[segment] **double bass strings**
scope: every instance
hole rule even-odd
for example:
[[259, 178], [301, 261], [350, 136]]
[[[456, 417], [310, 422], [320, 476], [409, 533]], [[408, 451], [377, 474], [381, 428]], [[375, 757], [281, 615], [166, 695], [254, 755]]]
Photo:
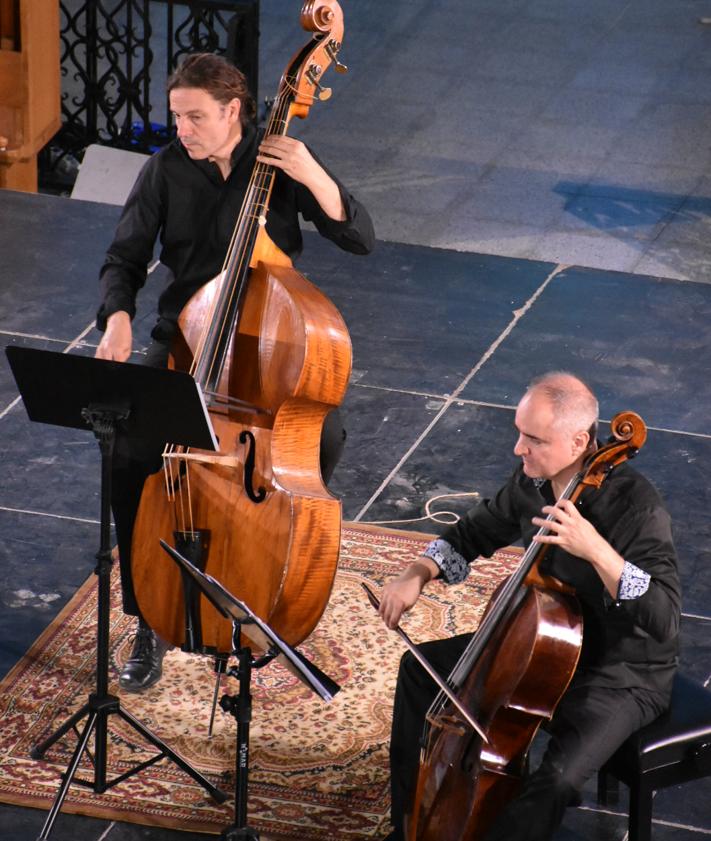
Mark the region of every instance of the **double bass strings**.
[[[193, 376], [200, 370], [204, 372], [196, 381], [204, 387], [213, 375], [216, 363], [221, 368], [223, 362], [217, 358], [220, 341], [231, 326], [228, 321], [236, 295], [239, 300], [244, 282], [248, 248], [244, 247], [256, 233], [256, 226], [270, 195], [274, 176], [274, 167], [259, 163], [254, 167], [237, 222], [233, 231], [222, 270], [224, 277], [218, 293], [214, 298], [200, 338], [190, 371]], [[184, 532], [194, 533], [194, 524], [190, 476], [189, 451], [177, 452], [173, 445], [169, 445], [163, 453], [167, 498], [177, 504], [175, 511], [178, 528]], [[289, 107], [280, 97], [269, 124], [268, 133], [276, 133], [271, 129], [279, 123], [287, 125], [282, 116]], [[210, 328], [218, 317], [218, 334], [208, 347]], [[261, 214], [250, 212], [251, 208], [261, 205], [263, 209]], [[212, 397], [220, 397], [215, 392]], [[207, 362], [204, 357], [209, 354]]]
[[[251, 250], [249, 246], [256, 238], [258, 227], [266, 222], [265, 213], [272, 190], [275, 174], [274, 166], [258, 162], [254, 167], [222, 269], [223, 279], [201, 336], [191, 373], [202, 372], [198, 379], [204, 387], [208, 382], [217, 384], [224, 361], [224, 350], [221, 356], [219, 351], [226, 348], [228, 336], [236, 319], [238, 303], [244, 292], [248, 270], [248, 264]], [[265, 136], [285, 134], [289, 124], [288, 115], [291, 104], [280, 90], [274, 104]], [[210, 342], [210, 333], [217, 323], [217, 331]], [[294, 86], [287, 84], [287, 88]]]
[[[272, 165], [259, 163], [254, 168], [226, 256], [221, 273], [223, 278], [219, 292], [215, 297], [200, 340], [191, 371], [194, 376], [198, 370], [201, 374], [195, 378], [205, 387], [208, 381], [217, 385], [225, 360], [219, 351], [227, 348], [228, 334], [236, 320], [239, 301], [245, 288], [248, 266], [244, 263], [252, 249], [248, 247], [256, 237], [257, 226], [266, 224], [266, 211], [274, 181], [275, 169]], [[300, 92], [296, 84], [296, 74], [290, 67], [282, 78], [269, 121], [265, 136], [286, 134], [288, 128], [292, 103]], [[316, 53], [317, 49], [327, 37], [324, 33], [318, 33], [292, 62], [291, 68], [303, 68], [307, 57]], [[301, 96], [308, 96], [312, 104], [318, 97], [301, 90]], [[209, 338], [217, 323], [217, 334]], [[329, 53], [329, 61], [334, 58]]]
[[[220, 275], [219, 283], [198, 341], [190, 371], [211, 402], [225, 402], [227, 409], [231, 404], [229, 396], [219, 394], [219, 384], [229, 348], [229, 338], [237, 323], [240, 303], [246, 287], [252, 248], [256, 239], [259, 226], [266, 224], [266, 214], [275, 176], [275, 166], [258, 162], [253, 169], [238, 218], [232, 234]], [[194, 532], [190, 484], [190, 461], [192, 457], [188, 449], [180, 448], [177, 452], [171, 444], [163, 453], [166, 485], [168, 496], [174, 503], [179, 498], [179, 519], [184, 532], [186, 521], [190, 521], [190, 532]], [[282, 78], [265, 135], [285, 135], [288, 128], [292, 104], [299, 92], [294, 71], [288, 70]], [[292, 67], [302, 66], [307, 56], [314, 53], [326, 36], [320, 34], [315, 36], [294, 61]], [[318, 98], [314, 95], [306, 94], [313, 102]], [[176, 461], [178, 465], [176, 477], [174, 472]], [[245, 406], [249, 411], [258, 408]]]

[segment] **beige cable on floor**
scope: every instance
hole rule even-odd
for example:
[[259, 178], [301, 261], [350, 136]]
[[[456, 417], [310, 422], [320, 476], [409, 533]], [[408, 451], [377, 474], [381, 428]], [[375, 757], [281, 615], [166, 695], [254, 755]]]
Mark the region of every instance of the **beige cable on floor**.
[[440, 511], [432, 512], [431, 507], [437, 500], [446, 499], [468, 497], [478, 497], [481, 495], [477, 492], [462, 492], [437, 495], [429, 499], [425, 505], [425, 515], [417, 518], [373, 521], [369, 520], [362, 520], [357, 522], [372, 525], [388, 525], [421, 522], [422, 521], [431, 521], [439, 524], [448, 525], [455, 525], [461, 518], [461, 516], [451, 511]]

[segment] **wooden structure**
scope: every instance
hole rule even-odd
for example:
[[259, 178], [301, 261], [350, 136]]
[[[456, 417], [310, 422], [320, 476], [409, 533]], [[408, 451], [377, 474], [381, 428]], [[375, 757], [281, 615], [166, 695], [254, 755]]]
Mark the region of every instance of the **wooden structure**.
[[59, 4], [59, 0], [0, 0], [0, 187], [30, 192], [37, 191], [37, 153], [61, 127]]

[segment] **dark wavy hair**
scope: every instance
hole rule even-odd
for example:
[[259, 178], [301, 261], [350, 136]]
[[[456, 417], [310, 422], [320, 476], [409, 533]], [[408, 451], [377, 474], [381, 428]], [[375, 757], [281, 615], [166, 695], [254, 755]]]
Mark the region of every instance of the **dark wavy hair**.
[[187, 56], [181, 64], [168, 79], [167, 86], [168, 93], [177, 88], [199, 88], [204, 90], [224, 106], [236, 97], [241, 102], [240, 119], [243, 126], [256, 119], [255, 101], [249, 91], [244, 74], [224, 57], [211, 53], [196, 53]]

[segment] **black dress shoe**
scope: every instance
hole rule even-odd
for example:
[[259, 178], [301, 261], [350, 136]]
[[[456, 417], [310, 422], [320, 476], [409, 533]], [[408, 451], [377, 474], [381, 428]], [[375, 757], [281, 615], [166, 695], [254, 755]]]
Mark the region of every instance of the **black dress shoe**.
[[162, 664], [165, 653], [171, 646], [158, 637], [143, 621], [139, 620], [132, 651], [122, 670], [119, 680], [119, 684], [122, 689], [129, 692], [140, 692], [152, 686], [159, 681], [162, 675]]

